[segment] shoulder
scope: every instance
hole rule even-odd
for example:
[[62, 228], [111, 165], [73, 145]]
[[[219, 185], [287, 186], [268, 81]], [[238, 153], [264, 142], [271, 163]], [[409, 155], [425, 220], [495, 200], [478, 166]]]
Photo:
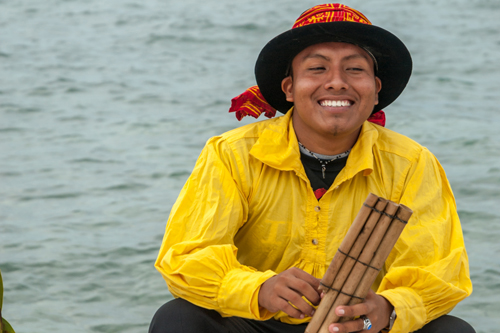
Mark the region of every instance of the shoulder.
[[207, 146], [222, 146], [240, 151], [250, 151], [252, 147], [265, 132], [273, 131], [278, 132], [286, 129], [284, 116], [276, 117], [277, 118], [268, 119], [245, 125], [231, 130], [211, 138], [207, 142]]
[[281, 128], [284, 120], [282, 115], [281, 117], [278, 117], [259, 121], [239, 127], [224, 133], [219, 136], [223, 140], [230, 142], [235, 142], [235, 141], [259, 138], [265, 130], [270, 129], [277, 128]]
[[411, 162], [414, 162], [419, 159], [423, 154], [427, 155], [428, 154], [432, 155], [428, 150], [428, 149], [407, 136], [381, 126], [371, 124], [370, 130], [375, 130], [377, 133], [377, 139], [374, 144], [374, 150], [377, 150], [381, 153], [405, 159]]
[[[255, 174], [261, 171], [262, 162], [251, 154], [252, 150], [260, 140], [267, 142], [270, 138], [269, 133], [277, 130], [283, 122], [280, 117], [261, 121], [239, 127], [211, 138], [207, 142], [199, 160], [203, 162], [207, 169], [211, 170], [210, 176], [217, 177], [226, 172], [242, 191], [242, 193], [249, 195]], [[277, 135], [271, 134], [271, 142], [274, 142], [272, 138], [276, 139]]]

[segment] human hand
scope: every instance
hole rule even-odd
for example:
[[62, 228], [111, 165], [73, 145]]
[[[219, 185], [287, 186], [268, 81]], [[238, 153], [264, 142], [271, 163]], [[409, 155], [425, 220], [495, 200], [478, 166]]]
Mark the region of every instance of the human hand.
[[[389, 318], [394, 308], [391, 303], [381, 296], [370, 290], [363, 303], [358, 304], [351, 306], [338, 306], [335, 310], [335, 312], [338, 316], [351, 318], [364, 315], [371, 321], [372, 325], [370, 332], [379, 332], [389, 324]], [[363, 319], [359, 318], [357, 319], [339, 323], [330, 324], [329, 331], [333, 333], [339, 333], [356, 332], [360, 331], [365, 332], [369, 332], [363, 329], [364, 324]]]
[[314, 305], [319, 304], [320, 299], [320, 295], [318, 291], [320, 280], [309, 274], [297, 268], [290, 268], [264, 282], [261, 286], [258, 297], [259, 306], [264, 308], [271, 312], [283, 311], [292, 317], [302, 319], [307, 315], [312, 317], [314, 313], [314, 308], [303, 299], [302, 295]]

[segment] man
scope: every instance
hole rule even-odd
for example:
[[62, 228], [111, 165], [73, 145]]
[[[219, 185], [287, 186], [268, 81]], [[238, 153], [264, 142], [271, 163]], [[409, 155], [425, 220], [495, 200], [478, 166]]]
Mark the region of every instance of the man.
[[330, 332], [352, 332], [366, 330], [372, 331], [411, 332], [423, 328], [422, 332], [475, 332], [467, 323], [446, 314], [472, 291], [462, 233], [452, 192], [441, 167], [431, 152], [409, 139], [371, 122], [380, 122], [381, 111], [398, 97], [408, 82], [411, 72], [411, 58], [405, 46], [396, 36], [371, 24], [363, 14], [344, 5], [329, 4], [313, 7], [301, 15], [292, 29], [271, 40], [260, 53], [256, 66], [257, 88], [252, 88], [236, 101], [238, 114], [283, 111], [284, 116], [245, 126], [209, 140], [171, 212], [156, 266], [166, 280], [171, 293], [178, 298], [161, 307], [151, 322], [150, 332], [303, 332], [320, 301], [319, 282], [369, 192], [410, 207], [414, 213], [364, 302], [353, 306], [339, 306], [335, 310], [339, 316], [362, 318], [329, 325]]

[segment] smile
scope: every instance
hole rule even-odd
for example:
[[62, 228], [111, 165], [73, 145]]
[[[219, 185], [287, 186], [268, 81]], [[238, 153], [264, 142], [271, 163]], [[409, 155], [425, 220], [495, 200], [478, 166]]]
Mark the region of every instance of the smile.
[[333, 107], [342, 107], [349, 106], [352, 104], [351, 101], [347, 100], [323, 100], [318, 103], [322, 106]]

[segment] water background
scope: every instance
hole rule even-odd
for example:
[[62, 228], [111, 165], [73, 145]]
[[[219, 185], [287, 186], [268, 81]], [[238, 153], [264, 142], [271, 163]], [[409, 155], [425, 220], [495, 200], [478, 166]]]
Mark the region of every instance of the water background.
[[[156, 309], [171, 297], [160, 274], [153, 267], [170, 209], [207, 138], [254, 120], [238, 121], [227, 112], [231, 98], [255, 83], [253, 68], [258, 52], [269, 39], [289, 28], [302, 11], [318, 3], [313, 1], [147, 0], [0, 0], [0, 268], [4, 276], [5, 294], [3, 314], [18, 332], [145, 332]], [[387, 108], [388, 126], [426, 145], [442, 162], [455, 193], [469, 255], [474, 294], [451, 312], [469, 321], [480, 332], [498, 332], [500, 321], [500, 111], [500, 65], [500, 2], [496, 0], [410, 0], [345, 1], [362, 12], [375, 24], [392, 31], [406, 43], [414, 58], [414, 73], [407, 89], [395, 103]]]

